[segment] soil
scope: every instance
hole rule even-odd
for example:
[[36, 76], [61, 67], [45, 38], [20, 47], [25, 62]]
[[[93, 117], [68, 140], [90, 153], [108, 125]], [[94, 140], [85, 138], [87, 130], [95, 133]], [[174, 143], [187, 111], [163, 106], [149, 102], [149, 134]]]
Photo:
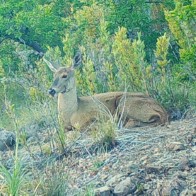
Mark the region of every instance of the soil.
[[[93, 187], [92, 195], [161, 195], [196, 195], [196, 116], [189, 119], [180, 120], [171, 122], [170, 125], [153, 127], [149, 126], [129, 129], [121, 129], [116, 131], [117, 133], [115, 141], [107, 148], [103, 145], [94, 143], [88, 131], [84, 132], [75, 140], [67, 146], [63, 153], [48, 152], [46, 148], [41, 146], [51, 145], [50, 136], [43, 131], [38, 133], [38, 137], [42, 138], [39, 143], [35, 143], [28, 148], [21, 146], [19, 152], [23, 156], [25, 168], [29, 168], [29, 171], [36, 167], [40, 174], [43, 172], [43, 176], [47, 176], [46, 171], [52, 170], [49, 163], [59, 169], [61, 174], [67, 175], [67, 195], [74, 195], [79, 192], [84, 193], [89, 187]], [[8, 169], [13, 163], [10, 151], [2, 151], [0, 154], [2, 162]], [[53, 150], [56, 147], [54, 143]]]
[[[104, 187], [111, 179], [120, 174], [121, 176], [119, 180], [120, 181], [127, 177], [131, 177], [131, 181], [134, 182], [137, 188], [133, 193], [135, 195], [180, 195], [183, 191], [185, 195], [192, 195], [196, 194], [196, 118], [192, 119], [172, 122], [170, 125], [166, 126], [135, 128], [130, 130], [124, 129], [118, 131], [117, 144], [111, 151], [93, 154], [87, 151], [89, 148], [83, 143], [82, 151], [80, 148], [80, 155], [86, 151], [87, 156], [81, 157], [82, 156], [76, 157], [74, 161], [74, 166], [68, 164], [67, 169], [72, 177], [73, 181], [72, 183], [75, 187], [80, 188], [86, 186], [86, 184], [93, 183], [98, 187]], [[112, 192], [115, 187], [119, 182], [112, 184]], [[101, 164], [96, 167], [98, 168], [92, 168], [99, 163]], [[69, 161], [73, 162], [71, 159]]]

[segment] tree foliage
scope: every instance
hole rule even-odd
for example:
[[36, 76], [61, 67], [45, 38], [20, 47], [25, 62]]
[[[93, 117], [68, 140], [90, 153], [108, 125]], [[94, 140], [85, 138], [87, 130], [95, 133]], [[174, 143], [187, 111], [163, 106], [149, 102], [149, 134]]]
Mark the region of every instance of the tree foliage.
[[[169, 94], [173, 86], [181, 84], [188, 86], [195, 82], [195, 34], [196, 30], [195, 17], [195, 2], [188, 0], [167, 0], [163, 2], [137, 0], [121, 1], [111, 0], [107, 1], [99, 0], [25, 0], [19, 1], [17, 0], [1, 1], [0, 8], [0, 77], [13, 81], [14, 77], [25, 92], [22, 92], [35, 99], [44, 97], [42, 93], [49, 85], [52, 75], [50, 71], [40, 58], [44, 55], [55, 63], [62, 64], [67, 66], [71, 65], [73, 56], [78, 49], [83, 53], [83, 65], [78, 69], [76, 74], [79, 91], [80, 94], [85, 94], [115, 90], [123, 90], [127, 88], [132, 91], [142, 91], [152, 95], [162, 102], [169, 102], [168, 107], [170, 104]], [[14, 89], [9, 93], [15, 95]], [[17, 87], [15, 91], [18, 92]]]
[[171, 11], [166, 10], [165, 13], [172, 35], [173, 34], [174, 38], [179, 46], [180, 47], [179, 52], [181, 58], [181, 62], [186, 66], [185, 73], [186, 71], [186, 76], [190, 75], [190, 79], [194, 79], [195, 81], [196, 75], [196, 47], [195, 43], [196, 39], [196, 5], [195, 1], [181, 1], [183, 0], [178, 1], [176, 0], [175, 3], [175, 9]]

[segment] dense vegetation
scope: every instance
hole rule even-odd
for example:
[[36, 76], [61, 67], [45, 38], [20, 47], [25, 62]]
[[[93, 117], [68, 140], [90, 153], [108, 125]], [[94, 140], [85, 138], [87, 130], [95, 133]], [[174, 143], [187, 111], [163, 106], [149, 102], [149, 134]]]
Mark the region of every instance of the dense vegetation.
[[[194, 104], [194, 95], [196, 71], [195, 58], [196, 51], [195, 42], [195, 35], [196, 29], [195, 18], [196, 6], [194, 1], [185, 0], [177, 1], [168, 0], [163, 3], [159, 2], [135, 0], [125, 1], [96, 1], [80, 0], [66, 1], [62, 0], [56, 1], [40, 0], [27, 1], [29, 0], [20, 1], [13, 0], [2, 2], [0, 8], [0, 51], [1, 57], [0, 62], [1, 92], [6, 91], [6, 98], [13, 103], [16, 107], [24, 105], [25, 100], [31, 101], [36, 99], [41, 100], [47, 95], [42, 95], [51, 81], [51, 74], [42, 61], [42, 55], [46, 56], [56, 63], [63, 63], [69, 65], [74, 54], [79, 49], [83, 54], [83, 67], [77, 72], [80, 93], [87, 94], [128, 88], [131, 91], [143, 91], [155, 97], [166, 106], [168, 110], [183, 112], [189, 107]], [[3, 110], [5, 99], [5, 94], [1, 93], [0, 100]]]
[[[29, 1], [20, 1], [13, 0], [2, 2], [0, 8], [0, 52], [1, 56], [0, 63], [0, 91], [1, 115], [3, 119], [7, 119], [7, 110], [15, 109], [17, 117], [26, 108], [33, 108], [38, 104], [46, 102], [49, 98], [46, 92], [52, 80], [52, 75], [50, 71], [42, 60], [43, 55], [54, 63], [62, 64], [69, 66], [76, 51], [81, 50], [83, 57], [83, 66], [77, 71], [78, 93], [83, 95], [116, 90], [141, 91], [146, 93], [154, 97], [166, 107], [172, 118], [180, 118], [195, 106], [196, 70], [196, 50], [195, 41], [196, 23], [195, 18], [196, 6], [194, 1], [174, 1], [168, 0], [163, 3], [139, 0], [121, 1], [89, 1], [85, 0], [77, 1], [66, 1], [62, 0], [56, 1], [39, 0]], [[6, 126], [5, 120], [1, 121], [1, 125]]]

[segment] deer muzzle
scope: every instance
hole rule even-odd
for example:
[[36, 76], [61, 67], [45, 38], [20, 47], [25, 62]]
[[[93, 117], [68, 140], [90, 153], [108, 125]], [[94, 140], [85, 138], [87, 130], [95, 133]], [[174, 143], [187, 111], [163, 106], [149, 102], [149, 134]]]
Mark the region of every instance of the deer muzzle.
[[52, 96], [54, 96], [56, 93], [57, 92], [53, 89], [51, 87], [48, 91], [48, 93]]

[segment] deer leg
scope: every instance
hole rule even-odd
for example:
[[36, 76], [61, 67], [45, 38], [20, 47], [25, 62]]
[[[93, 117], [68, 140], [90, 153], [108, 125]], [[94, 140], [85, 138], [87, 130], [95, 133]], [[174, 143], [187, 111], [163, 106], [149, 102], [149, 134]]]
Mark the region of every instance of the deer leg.
[[140, 123], [136, 120], [132, 119], [128, 119], [124, 126], [124, 127], [128, 129], [128, 128], [132, 128], [138, 126], [138, 123]]

